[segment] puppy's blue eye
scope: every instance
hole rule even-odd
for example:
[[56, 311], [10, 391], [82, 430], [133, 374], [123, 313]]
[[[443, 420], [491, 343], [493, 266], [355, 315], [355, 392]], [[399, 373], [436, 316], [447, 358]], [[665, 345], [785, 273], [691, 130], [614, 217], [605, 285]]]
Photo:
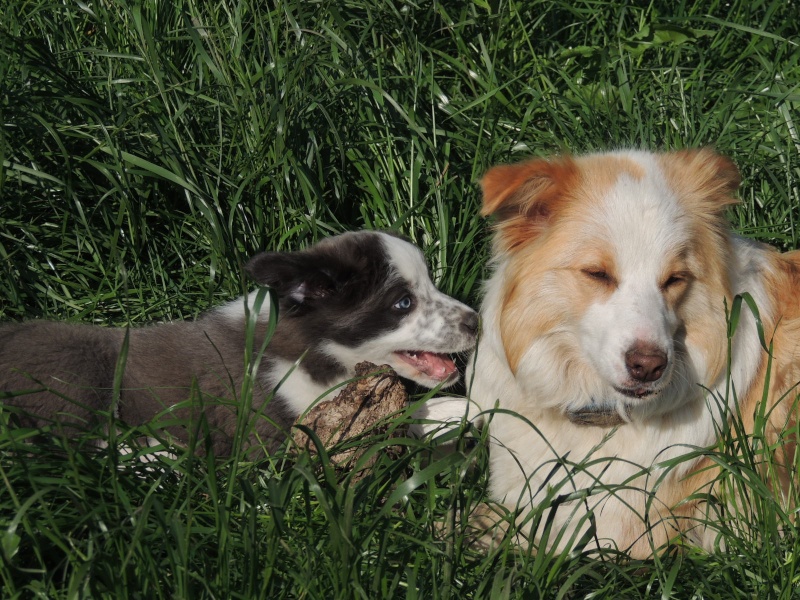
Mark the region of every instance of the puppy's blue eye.
[[404, 296], [394, 304], [394, 308], [399, 310], [406, 311], [412, 307], [413, 303], [411, 296]]

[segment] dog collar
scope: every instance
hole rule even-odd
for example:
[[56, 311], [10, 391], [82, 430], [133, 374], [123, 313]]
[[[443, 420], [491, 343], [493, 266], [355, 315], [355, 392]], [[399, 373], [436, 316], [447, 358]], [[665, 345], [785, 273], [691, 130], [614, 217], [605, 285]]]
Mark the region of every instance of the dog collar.
[[567, 418], [574, 424], [582, 426], [592, 426], [608, 428], [626, 424], [626, 422], [620, 415], [615, 406], [605, 405], [600, 404], [587, 406], [577, 410], [568, 411], [566, 414]]

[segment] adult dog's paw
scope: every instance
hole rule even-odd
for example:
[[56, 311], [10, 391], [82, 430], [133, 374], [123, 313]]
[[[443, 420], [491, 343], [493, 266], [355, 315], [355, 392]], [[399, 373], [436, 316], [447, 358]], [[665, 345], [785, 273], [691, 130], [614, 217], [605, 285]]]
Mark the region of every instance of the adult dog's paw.
[[413, 418], [419, 422], [411, 425], [409, 430], [412, 435], [419, 438], [435, 437], [461, 427], [465, 423], [470, 423], [477, 427], [481, 427], [483, 423], [483, 417], [479, 407], [468, 399], [455, 397], [439, 397], [427, 401], [414, 413]]

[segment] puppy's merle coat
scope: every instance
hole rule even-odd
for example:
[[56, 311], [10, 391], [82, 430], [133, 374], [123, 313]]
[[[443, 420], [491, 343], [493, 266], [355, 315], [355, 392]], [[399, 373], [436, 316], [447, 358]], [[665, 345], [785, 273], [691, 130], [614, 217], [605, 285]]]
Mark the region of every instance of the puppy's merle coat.
[[[262, 443], [274, 449], [297, 417], [319, 398], [336, 394], [330, 388], [354, 375], [354, 366], [361, 361], [390, 365], [402, 376], [428, 387], [453, 384], [458, 378], [457, 368], [447, 354], [468, 350], [474, 345], [478, 323], [477, 313], [433, 287], [420, 249], [399, 238], [382, 232], [355, 232], [329, 238], [301, 252], [261, 253], [250, 260], [245, 269], [258, 284], [272, 288], [279, 299], [279, 319], [255, 377], [252, 406], [255, 422], [247, 445]], [[212, 436], [214, 451], [220, 456], [230, 454], [237, 421], [237, 404], [245, 377], [246, 304], [252, 312], [257, 292], [202, 315], [197, 320], [131, 328], [116, 412], [120, 419], [132, 426], [148, 423], [158, 416], [196, 421], [202, 410]], [[26, 426], [56, 421], [63, 427], [83, 427], [97, 417], [96, 412], [112, 409], [114, 378], [127, 330], [75, 324], [37, 321], [0, 327], [0, 396], [5, 404], [21, 407]], [[267, 296], [256, 320], [253, 348], [260, 348], [268, 335], [270, 310]], [[184, 426], [172, 426], [167, 428], [182, 442], [190, 435]], [[21, 395], [9, 392], [35, 390]]]

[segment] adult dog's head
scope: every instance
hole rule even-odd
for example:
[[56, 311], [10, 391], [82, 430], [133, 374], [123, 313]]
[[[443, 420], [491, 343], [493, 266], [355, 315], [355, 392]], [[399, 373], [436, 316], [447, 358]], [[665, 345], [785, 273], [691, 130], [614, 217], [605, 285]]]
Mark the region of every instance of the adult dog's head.
[[740, 175], [732, 162], [707, 149], [663, 154], [629, 151], [532, 161], [491, 168], [481, 182], [484, 195], [483, 214], [496, 217], [495, 254], [499, 276], [491, 279], [486, 308], [494, 313], [507, 362], [518, 383], [540, 406], [560, 409], [576, 424], [611, 425], [670, 411], [697, 394], [688, 390], [716, 381], [727, 365], [723, 300], [731, 296], [729, 269], [731, 254], [728, 227], [723, 218], [724, 208], [733, 202]]

